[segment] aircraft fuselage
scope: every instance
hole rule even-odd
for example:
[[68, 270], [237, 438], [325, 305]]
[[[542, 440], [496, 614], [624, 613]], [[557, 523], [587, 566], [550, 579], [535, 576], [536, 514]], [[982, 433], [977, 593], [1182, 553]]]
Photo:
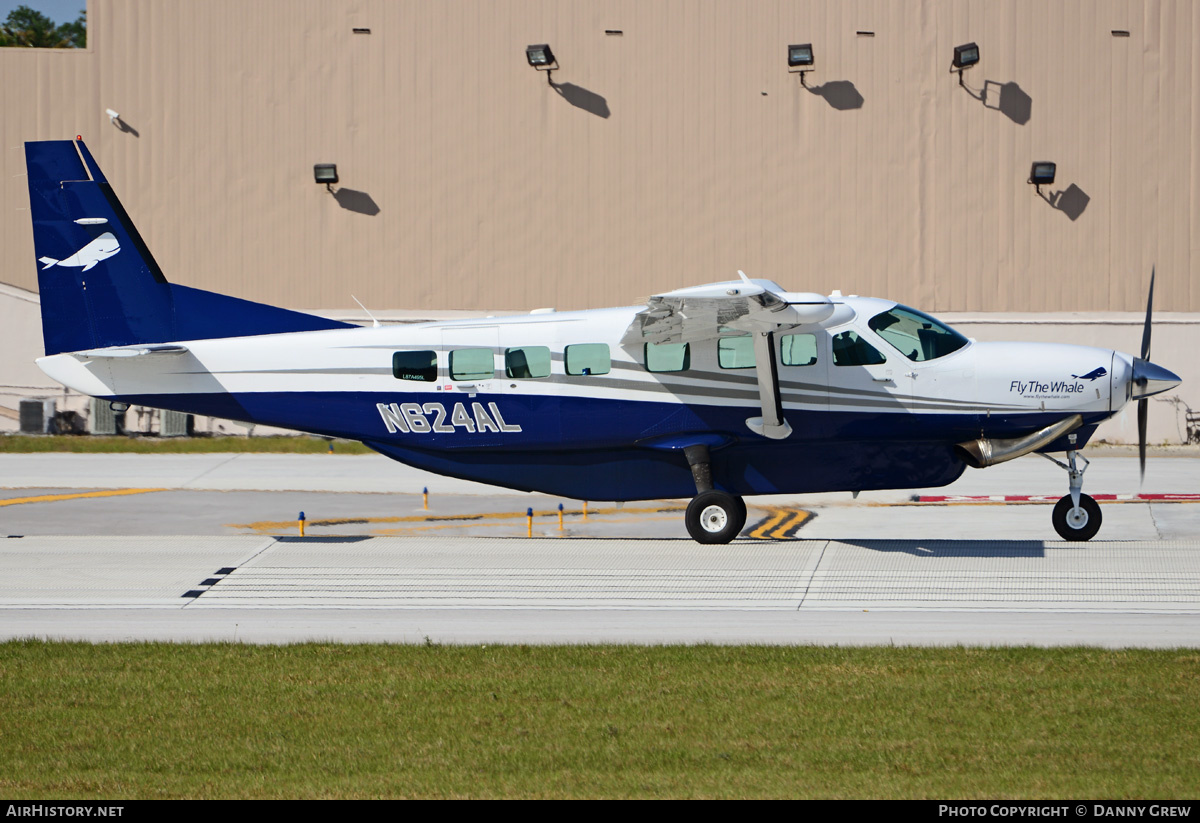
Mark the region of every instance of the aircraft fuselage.
[[[870, 328], [866, 320], [896, 304], [882, 299], [837, 297], [837, 314], [822, 326], [800, 326], [773, 336], [783, 414], [793, 430], [786, 439], [767, 439], [751, 432], [744, 421], [758, 409], [755, 369], [746, 352], [715, 339], [689, 343], [684, 362], [646, 365], [647, 344], [621, 344], [641, 307], [188, 341], [182, 355], [92, 359], [63, 353], [38, 361], [50, 376], [83, 393], [108, 399], [361, 440], [386, 455], [432, 471], [515, 488], [595, 499], [629, 500], [692, 495], [696, 486], [678, 449], [698, 441], [710, 446], [717, 487], [738, 494], [932, 487], [955, 481], [966, 465], [953, 452], [953, 444], [976, 437], [1012, 437], [1078, 413], [1085, 419], [1076, 441], [1081, 447], [1097, 424], [1119, 410], [1129, 395], [1129, 357], [1110, 350], [1068, 345], [972, 342], [940, 358], [915, 363]], [[884, 358], [879, 363], [840, 364], [831, 349], [850, 331]], [[534, 359], [546, 355], [543, 370], [512, 369], [514, 350]], [[598, 344], [608, 352], [589, 368], [569, 361], [581, 351], [594, 356]], [[428, 353], [430, 367], [417, 374], [404, 368], [419, 353]]]

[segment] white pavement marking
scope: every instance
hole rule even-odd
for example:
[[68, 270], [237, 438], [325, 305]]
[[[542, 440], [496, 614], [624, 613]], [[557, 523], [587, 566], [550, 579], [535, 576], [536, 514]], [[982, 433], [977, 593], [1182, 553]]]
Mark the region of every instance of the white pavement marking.
[[34, 608], [122, 607], [181, 607], [191, 601], [183, 596], [223, 569], [237, 567], [274, 543], [272, 538], [256, 536], [169, 537], [32, 537], [0, 540], [0, 605]]
[[384, 607], [610, 609], [631, 608], [792, 609], [798, 604], [804, 577], [800, 572], [817, 544], [805, 542], [744, 541], [730, 546], [702, 546], [686, 540], [504, 539], [417, 537], [328, 542], [284, 540], [244, 565], [195, 601], [195, 608], [237, 605], [327, 607]]
[[197, 538], [33, 537], [0, 541], [0, 637], [53, 637], [101, 641], [127, 639], [199, 640], [229, 638], [231, 629], [249, 642], [348, 641], [367, 639], [413, 642], [428, 636], [448, 642], [520, 642], [1011, 643], [1170, 646], [1200, 645], [1200, 540], [1067, 543], [1032, 541], [738, 541], [727, 546], [701, 546], [686, 540], [571, 540], [447, 538], [272, 538], [242, 536]]

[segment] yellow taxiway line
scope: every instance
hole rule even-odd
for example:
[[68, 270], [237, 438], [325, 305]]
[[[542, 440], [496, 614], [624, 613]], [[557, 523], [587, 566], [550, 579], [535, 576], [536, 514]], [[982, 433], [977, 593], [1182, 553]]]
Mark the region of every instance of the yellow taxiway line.
[[60, 494], [15, 498], [0, 499], [0, 507], [32, 503], [50, 502], [86, 498], [96, 498], [131, 495], [166, 491], [170, 489], [156, 488], [147, 489], [122, 489]]
[[[526, 517], [526, 511], [511, 512], [469, 513], [441, 515], [424, 515], [354, 518], [311, 519], [307, 521], [308, 528], [358, 524], [423, 524], [446, 523], [452, 526], [482, 525], [481, 521], [496, 520], [507, 520]], [[654, 506], [650, 507], [612, 507], [589, 509], [589, 516], [620, 514], [641, 514], [685, 511], [683, 506]], [[244, 524], [226, 524], [228, 528], [248, 529], [258, 533], [292, 529], [296, 527], [296, 520], [283, 521], [260, 521]], [[557, 517], [559, 512], [555, 510], [534, 511], [534, 518]], [[564, 516], [582, 516], [582, 510], [564, 510]]]

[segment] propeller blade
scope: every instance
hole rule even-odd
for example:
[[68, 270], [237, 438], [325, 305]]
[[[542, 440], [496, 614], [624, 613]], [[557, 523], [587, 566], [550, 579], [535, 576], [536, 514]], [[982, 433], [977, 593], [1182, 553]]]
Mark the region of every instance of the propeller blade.
[[1152, 307], [1155, 273], [1155, 268], [1152, 266], [1152, 275], [1150, 283], [1141, 349], [1141, 359], [1145, 360], [1149, 360], [1150, 356], [1151, 340], [1151, 321]]
[[1146, 458], [1147, 426], [1148, 400], [1144, 398], [1138, 401], [1138, 410], [1137, 414], [1138, 422], [1138, 438], [1139, 454], [1140, 476], [1142, 481], [1144, 481]]

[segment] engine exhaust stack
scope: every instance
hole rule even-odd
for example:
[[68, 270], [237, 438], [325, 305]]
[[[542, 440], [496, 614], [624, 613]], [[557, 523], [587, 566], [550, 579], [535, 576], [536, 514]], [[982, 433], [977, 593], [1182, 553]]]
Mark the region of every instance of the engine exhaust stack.
[[957, 456], [973, 468], [984, 468], [1012, 460], [1038, 450], [1080, 427], [1082, 423], [1082, 416], [1077, 414], [1023, 437], [1007, 439], [990, 439], [982, 438], [957, 444], [954, 448]]

